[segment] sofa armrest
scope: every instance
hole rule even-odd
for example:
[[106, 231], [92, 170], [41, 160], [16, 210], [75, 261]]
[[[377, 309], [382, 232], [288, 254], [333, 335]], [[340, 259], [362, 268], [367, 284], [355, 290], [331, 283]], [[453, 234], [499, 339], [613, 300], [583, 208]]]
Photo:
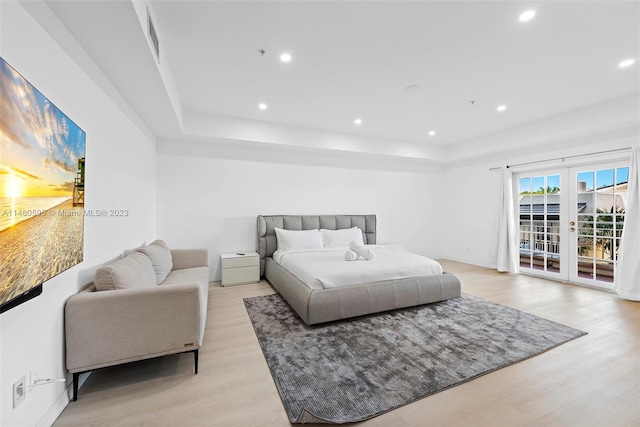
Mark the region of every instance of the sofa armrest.
[[169, 354], [198, 349], [203, 341], [200, 332], [200, 286], [196, 284], [176, 284], [150, 288], [103, 291], [98, 292], [89, 290], [72, 296], [67, 300], [65, 307], [65, 325], [67, 369], [71, 372], [80, 372], [107, 366]]
[[209, 267], [209, 258], [207, 249], [171, 249], [172, 260], [173, 264], [173, 270], [177, 270], [196, 267]]

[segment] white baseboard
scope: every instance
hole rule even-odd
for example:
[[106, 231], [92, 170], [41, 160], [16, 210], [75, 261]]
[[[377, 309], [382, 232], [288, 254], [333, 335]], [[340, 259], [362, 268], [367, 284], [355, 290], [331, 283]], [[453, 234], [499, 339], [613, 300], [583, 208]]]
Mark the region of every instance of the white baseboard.
[[70, 400], [69, 395], [69, 387], [65, 387], [65, 391], [58, 398], [45, 414], [41, 420], [35, 425], [38, 427], [49, 427], [53, 425], [53, 424], [68, 404]]
[[471, 260], [448, 256], [444, 256], [439, 258], [453, 261], [472, 265], [476, 266], [483, 267], [496, 270], [497, 266], [495, 265], [489, 264]]
[[[64, 391], [36, 425], [38, 427], [51, 427], [69, 403], [71, 401], [72, 395], [73, 382], [71, 380], [71, 384], [67, 385]], [[91, 374], [91, 372], [80, 374], [79, 383], [79, 388], [83, 385]]]

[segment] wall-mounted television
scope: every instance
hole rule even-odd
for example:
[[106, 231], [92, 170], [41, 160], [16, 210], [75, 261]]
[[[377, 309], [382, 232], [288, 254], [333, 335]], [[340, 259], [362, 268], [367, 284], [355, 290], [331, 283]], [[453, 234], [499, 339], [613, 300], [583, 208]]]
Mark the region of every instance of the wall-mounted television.
[[83, 261], [84, 237], [84, 212], [85, 132], [79, 127], [2, 58], [0, 59], [0, 312], [4, 312], [40, 294], [44, 282]]

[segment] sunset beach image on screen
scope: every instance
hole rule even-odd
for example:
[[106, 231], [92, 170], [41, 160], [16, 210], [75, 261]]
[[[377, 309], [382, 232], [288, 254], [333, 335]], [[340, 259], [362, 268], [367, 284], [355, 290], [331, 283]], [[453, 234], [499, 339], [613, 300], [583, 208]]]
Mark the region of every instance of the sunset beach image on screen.
[[4, 304], [58, 274], [81, 262], [83, 258], [84, 232], [84, 213], [85, 132], [81, 129], [4, 60], [0, 58], [0, 86], [1, 90], [0, 125], [0, 304]]

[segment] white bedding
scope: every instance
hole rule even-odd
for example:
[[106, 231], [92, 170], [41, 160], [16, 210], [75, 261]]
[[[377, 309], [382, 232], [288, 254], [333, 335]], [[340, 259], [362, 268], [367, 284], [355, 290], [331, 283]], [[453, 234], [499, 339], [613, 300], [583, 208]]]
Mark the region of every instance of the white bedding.
[[276, 251], [273, 255], [274, 260], [303, 282], [312, 287], [330, 288], [412, 277], [442, 274], [442, 267], [437, 261], [399, 249], [392, 249], [372, 245], [367, 247], [372, 248], [376, 255], [373, 260], [345, 261], [344, 256], [347, 247], [343, 248], [308, 249], [291, 251]]

